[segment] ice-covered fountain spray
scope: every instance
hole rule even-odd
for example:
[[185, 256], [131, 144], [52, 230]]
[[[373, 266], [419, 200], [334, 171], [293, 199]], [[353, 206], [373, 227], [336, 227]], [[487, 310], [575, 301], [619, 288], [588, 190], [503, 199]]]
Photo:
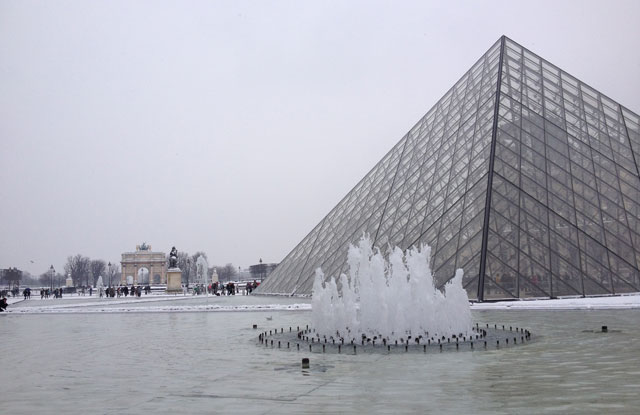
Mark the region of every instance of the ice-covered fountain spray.
[[403, 342], [431, 338], [435, 339], [469, 335], [472, 331], [472, 322], [468, 296], [462, 285], [463, 269], [456, 270], [455, 275], [445, 286], [444, 293], [435, 287], [429, 264], [431, 249], [426, 245], [408, 250], [404, 253], [397, 247], [393, 249], [387, 260], [365, 234], [356, 246], [350, 245], [348, 252], [349, 274], [341, 274], [337, 282], [332, 276], [327, 282], [321, 268], [317, 269], [313, 288], [312, 325], [320, 336], [359, 342], [363, 339], [380, 343], [398, 341]]
[[96, 283], [96, 288], [100, 297], [102, 297], [104, 293], [104, 289], [105, 290], [103, 281], [102, 276], [99, 276]]
[[208, 287], [209, 283], [208, 278], [208, 263], [204, 255], [199, 255], [196, 261], [196, 273], [199, 281], [204, 284], [205, 290], [207, 297], [209, 296], [209, 292]]

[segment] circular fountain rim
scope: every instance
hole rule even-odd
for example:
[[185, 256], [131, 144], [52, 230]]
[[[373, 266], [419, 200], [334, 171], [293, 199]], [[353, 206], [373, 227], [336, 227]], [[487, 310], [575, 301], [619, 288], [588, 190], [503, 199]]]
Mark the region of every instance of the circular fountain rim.
[[457, 351], [471, 351], [503, 349], [527, 344], [531, 342], [534, 338], [530, 330], [524, 328], [504, 325], [500, 324], [476, 323], [473, 328], [473, 335], [460, 338], [456, 336], [438, 338], [432, 337], [423, 342], [423, 337], [399, 343], [395, 340], [393, 344], [384, 341], [378, 343], [371, 339], [362, 339], [360, 343], [353, 340], [347, 341], [341, 339], [337, 343], [335, 338], [320, 337], [308, 324], [301, 329], [299, 325], [295, 329], [290, 326], [288, 331], [283, 328], [261, 332], [258, 336], [258, 346], [287, 351], [307, 351], [313, 353], [342, 354], [353, 355], [364, 354], [433, 353]]

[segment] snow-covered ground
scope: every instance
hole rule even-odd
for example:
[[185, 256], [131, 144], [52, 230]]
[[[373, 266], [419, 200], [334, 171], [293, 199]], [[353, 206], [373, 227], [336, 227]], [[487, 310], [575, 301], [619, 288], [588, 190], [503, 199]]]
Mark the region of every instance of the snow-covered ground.
[[282, 311], [311, 310], [309, 300], [292, 298], [278, 298], [276, 302], [270, 297], [238, 295], [234, 296], [208, 296], [154, 294], [139, 297], [101, 298], [97, 296], [90, 296], [66, 295], [59, 299], [52, 298], [42, 299], [38, 296], [25, 300], [21, 297], [8, 299], [9, 305], [6, 311], [13, 314], [84, 313], [119, 313], [134, 312], [143, 313], [166, 312], [184, 312], [219, 311], [223, 312], [236, 311]]
[[220, 312], [241, 311], [284, 311], [311, 310], [310, 304], [241, 304], [236, 305], [222, 304], [194, 304], [190, 305], [169, 303], [168, 304], [141, 306], [134, 306], [124, 303], [112, 304], [98, 304], [94, 303], [90, 304], [86, 304], [63, 305], [51, 305], [29, 306], [8, 309], [7, 311], [12, 313], [31, 314], [62, 313], [119, 313], [132, 312], [143, 313], [166, 312], [211, 312], [216, 311]]
[[511, 310], [551, 310], [586, 309], [631, 309], [640, 308], [640, 294], [629, 295], [598, 297], [576, 298], [550, 299], [527, 300], [473, 303], [471, 305], [471, 310], [492, 310], [496, 309]]
[[203, 298], [190, 295], [186, 296], [175, 294], [158, 294], [144, 295], [140, 298], [132, 296], [116, 298], [100, 298], [98, 294], [90, 295], [79, 295], [75, 294], [64, 294], [61, 299], [57, 299], [52, 296], [49, 298], [40, 298], [40, 296], [32, 294], [31, 298], [25, 301], [22, 295], [15, 297], [7, 297], [8, 304], [23, 303], [37, 305], [62, 303], [66, 304], [71, 301], [77, 305], [88, 304], [95, 305], [96, 301], [108, 302], [109, 304], [138, 302], [161, 301], [165, 301], [173, 299]]
[[[9, 306], [6, 312], [20, 314], [71, 313], [175, 312], [254, 311], [311, 311], [311, 301], [307, 299], [286, 297], [246, 296], [240, 295], [226, 297], [153, 294], [140, 297], [102, 298], [91, 296], [66, 295], [61, 299], [42, 299], [38, 296], [24, 301], [22, 297], [8, 298]], [[596, 310], [617, 309], [640, 309], [640, 294], [631, 295], [583, 298], [548, 299], [471, 303], [471, 310], [549, 310], [592, 309]]]

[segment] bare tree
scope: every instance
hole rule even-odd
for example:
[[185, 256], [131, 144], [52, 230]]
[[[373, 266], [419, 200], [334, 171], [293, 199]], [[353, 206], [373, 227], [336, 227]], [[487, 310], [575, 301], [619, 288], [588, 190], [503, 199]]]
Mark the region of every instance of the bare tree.
[[40, 275], [38, 279], [40, 283], [40, 285], [44, 287], [48, 287], [51, 283], [52, 285], [53, 276], [51, 272], [45, 272]]
[[190, 281], [190, 277], [192, 273], [192, 267], [195, 267], [195, 262], [191, 260], [191, 258], [188, 253], [184, 252], [178, 252], [177, 263], [178, 267], [182, 272], [182, 281], [188, 285]]
[[39, 284], [39, 277], [37, 277], [33, 275], [29, 272], [28, 271], [24, 271], [23, 273], [22, 282], [23, 285], [32, 286], [38, 286]]
[[0, 280], [4, 284], [9, 285], [13, 287], [15, 286], [19, 286], [23, 275], [23, 271], [19, 270], [16, 268], [11, 268], [2, 270], [2, 277]]
[[106, 268], [106, 264], [104, 260], [98, 260], [100, 259], [96, 260], [91, 260], [90, 263], [90, 271], [92, 279], [92, 285], [96, 286], [95, 285], [97, 282], [98, 277], [104, 275], [105, 273]]
[[90, 268], [90, 259], [80, 254], [76, 254], [78, 255], [68, 257], [64, 267], [66, 275], [71, 275], [74, 285], [78, 286], [83, 284], [84, 285], [89, 286]]
[[207, 253], [205, 253], [201, 251], [197, 251], [196, 253], [191, 256], [192, 263], [195, 263], [197, 260], [199, 256], [204, 256], [204, 257], [208, 262], [208, 258], [206, 254]]
[[111, 264], [110, 262], [110, 265], [106, 271], [106, 274], [107, 280], [104, 282], [110, 285], [108, 286], [115, 285], [119, 285], [121, 275], [120, 274], [120, 264], [116, 263]]
[[56, 273], [54, 276], [53, 283], [54, 287], [63, 287], [65, 283], [66, 279], [66, 276], [60, 273]]
[[221, 267], [216, 267], [220, 282], [221, 281], [230, 281], [234, 279], [237, 275], [237, 271], [235, 267], [232, 263], [228, 263], [225, 266]]

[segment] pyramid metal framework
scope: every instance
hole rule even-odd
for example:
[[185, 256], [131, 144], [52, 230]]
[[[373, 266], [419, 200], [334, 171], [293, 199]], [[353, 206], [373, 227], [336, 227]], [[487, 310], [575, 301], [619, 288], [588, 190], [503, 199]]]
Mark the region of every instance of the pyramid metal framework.
[[639, 116], [503, 35], [444, 96], [283, 260], [258, 289], [262, 294], [310, 295], [316, 268], [321, 267], [327, 277], [346, 272], [347, 247], [367, 232], [378, 247], [398, 246], [403, 249], [425, 243], [432, 247], [432, 267], [438, 286], [443, 286], [454, 274], [456, 268], [464, 268], [463, 284], [473, 300], [512, 298], [603, 295], [640, 291], [640, 120]]

